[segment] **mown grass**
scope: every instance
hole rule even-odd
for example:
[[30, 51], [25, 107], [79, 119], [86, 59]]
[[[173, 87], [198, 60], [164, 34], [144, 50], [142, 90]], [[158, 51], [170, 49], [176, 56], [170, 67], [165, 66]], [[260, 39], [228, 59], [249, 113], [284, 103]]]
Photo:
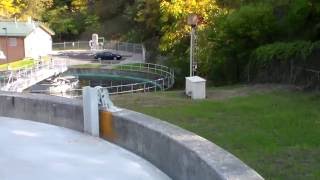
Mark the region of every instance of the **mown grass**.
[[10, 63], [0, 65], [0, 71], [9, 70], [15, 70], [23, 68], [29, 68], [34, 66], [35, 65], [35, 61], [33, 59], [27, 58], [22, 60], [21, 60]]
[[72, 65], [71, 68], [80, 68], [78, 69], [85, 68], [100, 68], [103, 66], [100, 64], [80, 64], [78, 65]]
[[[14, 62], [3, 64], [0, 65], [0, 71], [11, 70], [16, 70], [26, 68], [30, 68], [34, 66], [34, 65], [39, 62], [31, 58], [24, 58], [26, 59], [19, 60]], [[52, 59], [48, 56], [42, 56], [41, 59], [42, 62], [47, 62], [51, 60]]]
[[[114, 97], [114, 101], [117, 105], [153, 116], [177, 125], [181, 127], [189, 130], [219, 145], [235, 155], [267, 179], [320, 179], [320, 94], [297, 92], [287, 90], [257, 91], [252, 92], [248, 91], [240, 96], [231, 96], [227, 98], [214, 98], [198, 101], [192, 101], [184, 97], [181, 92], [152, 93], [144, 95], [131, 95]], [[209, 88], [208, 93], [216, 93], [214, 88]], [[231, 88], [227, 87], [226, 92]], [[221, 88], [217, 91], [224, 91]], [[236, 89], [241, 87], [232, 87]]]

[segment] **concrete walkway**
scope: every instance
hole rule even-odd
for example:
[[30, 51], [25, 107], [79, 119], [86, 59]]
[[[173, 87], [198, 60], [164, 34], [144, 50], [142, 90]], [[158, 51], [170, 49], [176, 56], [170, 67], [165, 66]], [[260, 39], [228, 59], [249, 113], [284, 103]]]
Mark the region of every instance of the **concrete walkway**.
[[63, 128], [50, 125], [33, 122], [31, 121], [0, 117], [0, 177], [1, 180], [89, 180], [169, 180], [167, 176], [147, 161], [115, 145], [94, 137], [88, 136], [82, 133]]

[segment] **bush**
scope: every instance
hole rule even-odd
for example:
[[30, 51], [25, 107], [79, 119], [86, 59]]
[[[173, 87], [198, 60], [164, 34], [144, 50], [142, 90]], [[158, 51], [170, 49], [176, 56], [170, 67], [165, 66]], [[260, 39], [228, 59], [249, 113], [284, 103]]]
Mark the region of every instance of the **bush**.
[[248, 74], [252, 77], [250, 79], [256, 82], [271, 82], [292, 83], [298, 78], [303, 75], [301, 69], [312, 66], [313, 69], [316, 69], [320, 67], [314, 67], [311, 56], [313, 55], [315, 51], [319, 49], [319, 41], [315, 42], [305, 41], [296, 41], [292, 42], [278, 42], [262, 46], [256, 49], [252, 54], [249, 65], [249, 70]]
[[272, 44], [268, 44], [260, 47], [255, 50], [252, 55], [251, 62], [260, 66], [264, 66], [276, 60], [278, 61], [287, 62], [290, 60], [298, 61], [299, 60], [306, 61], [306, 60], [311, 54], [313, 50], [319, 43], [314, 43], [307, 41], [296, 41], [294, 42], [277, 42]]

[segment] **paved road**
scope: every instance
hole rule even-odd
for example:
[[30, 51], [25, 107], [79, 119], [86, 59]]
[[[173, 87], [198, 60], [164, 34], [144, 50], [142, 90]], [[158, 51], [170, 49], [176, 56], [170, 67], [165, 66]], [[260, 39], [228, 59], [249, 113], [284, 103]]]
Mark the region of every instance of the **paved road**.
[[[89, 50], [66, 50], [64, 51], [57, 51], [53, 52], [53, 56], [59, 58], [67, 58], [71, 61], [71, 65], [86, 64], [99, 63], [99, 61], [94, 59], [94, 54], [96, 53]], [[123, 58], [119, 61], [120, 60], [105, 60], [101, 62], [104, 64], [117, 64], [136, 63], [142, 63], [142, 55], [140, 54], [134, 54], [125, 52], [121, 52], [109, 50], [108, 51], [118, 54], [121, 54]]]
[[0, 177], [1, 180], [92, 180], [168, 180], [169, 178], [151, 164], [143, 159], [117, 146], [97, 138], [92, 137], [75, 131], [50, 125], [24, 120], [0, 117]]

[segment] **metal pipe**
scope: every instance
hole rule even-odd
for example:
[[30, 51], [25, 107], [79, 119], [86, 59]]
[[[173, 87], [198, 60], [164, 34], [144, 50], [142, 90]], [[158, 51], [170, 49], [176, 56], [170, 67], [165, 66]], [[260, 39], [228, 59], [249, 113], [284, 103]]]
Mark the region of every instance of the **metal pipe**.
[[[3, 28], [1, 28], [5, 31], [6, 41], [6, 63], [8, 63], [9, 54], [8, 47], [8, 39], [7, 28], [5, 27]], [[8, 71], [8, 67], [7, 65], [7, 69]]]
[[192, 74], [193, 70], [193, 66], [192, 68], [193, 64], [193, 40], [194, 36], [193, 38], [194, 34], [194, 27], [191, 26], [190, 41], [190, 74], [189, 72], [190, 76], [191, 77], [193, 73]]

